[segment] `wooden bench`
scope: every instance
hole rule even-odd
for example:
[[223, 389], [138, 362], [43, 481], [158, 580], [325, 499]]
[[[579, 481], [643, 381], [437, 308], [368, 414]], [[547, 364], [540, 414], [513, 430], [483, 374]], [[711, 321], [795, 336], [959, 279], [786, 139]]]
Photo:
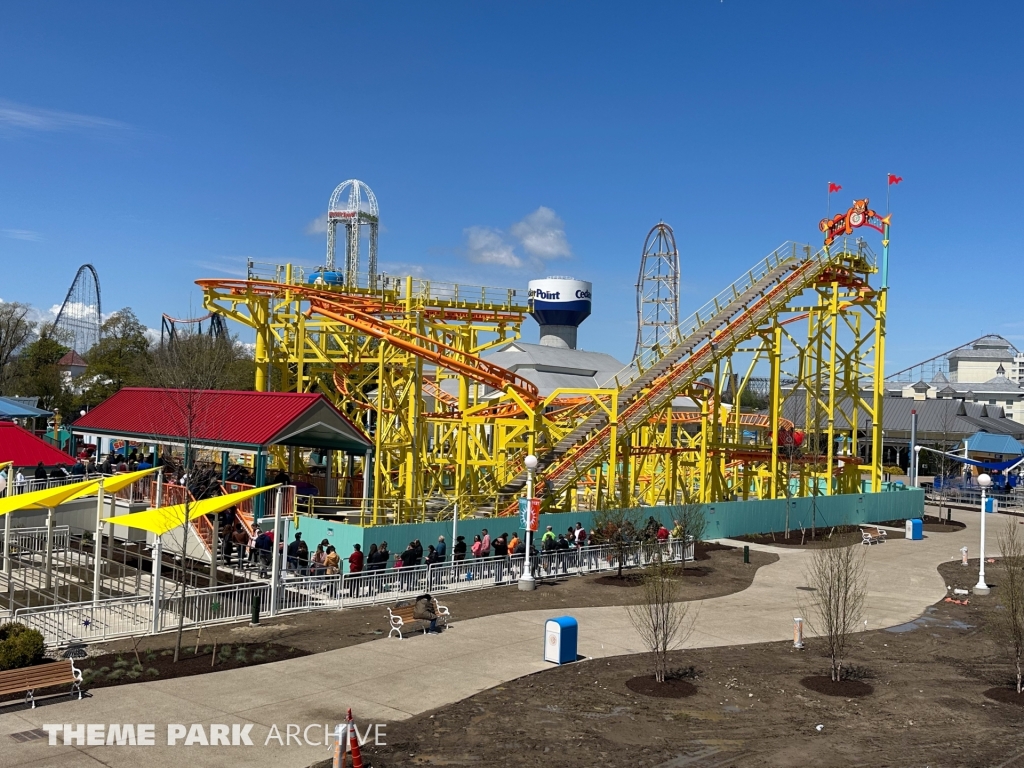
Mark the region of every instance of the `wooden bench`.
[[862, 544], [868, 545], [885, 542], [888, 533], [885, 530], [875, 527], [861, 527], [862, 539]]
[[74, 665], [71, 659], [0, 672], [0, 695], [25, 692], [25, 703], [31, 703], [32, 708], [36, 707], [34, 694], [35, 690], [54, 686], [71, 684], [70, 696], [78, 695], [78, 699], [82, 698], [81, 684], [83, 675]]
[[[429, 620], [414, 617], [415, 604], [407, 605], [388, 609], [388, 616], [391, 627], [388, 638], [395, 634], [400, 639], [404, 639], [402, 629], [416, 624], [420, 625], [423, 633], [427, 633], [430, 624]], [[445, 606], [441, 605], [434, 599], [433, 604], [434, 612], [437, 617], [437, 621], [446, 624], [450, 615], [449, 609]]]

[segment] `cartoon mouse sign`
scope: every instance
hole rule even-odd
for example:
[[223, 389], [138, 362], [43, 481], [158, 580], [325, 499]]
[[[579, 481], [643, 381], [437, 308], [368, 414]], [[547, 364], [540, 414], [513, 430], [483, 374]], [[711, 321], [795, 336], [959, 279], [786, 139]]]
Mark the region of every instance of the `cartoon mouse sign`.
[[869, 199], [854, 200], [851, 208], [844, 214], [838, 214], [831, 218], [822, 219], [818, 227], [825, 235], [824, 246], [829, 246], [840, 236], [850, 235], [854, 229], [864, 226], [868, 226], [884, 234], [883, 226], [889, 224], [889, 216], [881, 219], [869, 205]]

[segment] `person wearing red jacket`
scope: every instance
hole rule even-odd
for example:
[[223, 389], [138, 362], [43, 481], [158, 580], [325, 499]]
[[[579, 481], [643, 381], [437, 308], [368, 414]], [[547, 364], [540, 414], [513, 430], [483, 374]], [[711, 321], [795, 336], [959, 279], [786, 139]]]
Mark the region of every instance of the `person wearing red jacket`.
[[364, 555], [361, 551], [361, 545], [357, 543], [353, 545], [354, 550], [348, 559], [350, 573], [357, 573], [362, 572], [364, 563]]

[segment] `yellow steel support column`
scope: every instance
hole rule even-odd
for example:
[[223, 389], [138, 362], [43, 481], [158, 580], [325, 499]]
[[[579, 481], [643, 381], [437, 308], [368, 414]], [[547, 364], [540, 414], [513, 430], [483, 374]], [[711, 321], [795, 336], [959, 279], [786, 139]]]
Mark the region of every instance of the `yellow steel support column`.
[[883, 438], [884, 365], [885, 343], [885, 320], [887, 297], [887, 289], [883, 288], [878, 294], [876, 309], [874, 336], [875, 334], [874, 353], [875, 359], [873, 383], [874, 388], [873, 397], [872, 450], [872, 464], [871, 487], [874, 493], [880, 492], [882, 479]]
[[256, 333], [256, 338], [254, 359], [255, 367], [255, 390], [263, 392], [268, 390], [269, 348], [269, 336], [270, 332], [268, 316], [268, 298], [252, 298], [250, 302], [250, 311], [253, 317]]
[[770, 393], [771, 455], [769, 492], [772, 499], [778, 498], [779, 494], [778, 482], [779, 466], [779, 438], [781, 399], [781, 363], [782, 329], [776, 322], [772, 330], [770, 357]]
[[616, 497], [618, 493], [619, 477], [620, 473], [617, 465], [619, 452], [618, 437], [618, 398], [617, 393], [611, 397], [611, 412], [609, 426], [609, 448], [610, 452], [608, 466], [608, 474], [606, 484], [608, 502], [613, 505], [616, 503]]
[[839, 290], [837, 282], [832, 282], [830, 287], [831, 297], [829, 304], [829, 389], [827, 433], [827, 458], [825, 470], [826, 495], [832, 495], [833, 489], [833, 473], [835, 446], [836, 377], [836, 356], [839, 312], [838, 303]]
[[[384, 435], [383, 406], [384, 394], [382, 390], [382, 385], [378, 385], [376, 405], [375, 439], [373, 469], [373, 490], [372, 525], [378, 525], [382, 524], [380, 511], [382, 467], [386, 466], [384, 452]], [[384, 353], [385, 345], [380, 342], [378, 350], [378, 370], [382, 375], [384, 371]], [[369, 481], [364, 478], [364, 483]], [[383, 381], [379, 376], [378, 380]]]

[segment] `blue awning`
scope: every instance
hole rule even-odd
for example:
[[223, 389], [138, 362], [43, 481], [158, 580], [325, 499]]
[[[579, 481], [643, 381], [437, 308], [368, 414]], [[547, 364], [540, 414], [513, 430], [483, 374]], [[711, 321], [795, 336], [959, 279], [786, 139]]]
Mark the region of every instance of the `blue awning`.
[[7, 398], [0, 397], [0, 418], [32, 418], [52, 415], [51, 412], [43, 410], [22, 404]]
[[982, 432], [978, 432], [966, 439], [967, 448], [969, 453], [983, 453], [995, 455], [1016, 456], [1024, 455], [1024, 445], [1008, 435], [999, 435]]

